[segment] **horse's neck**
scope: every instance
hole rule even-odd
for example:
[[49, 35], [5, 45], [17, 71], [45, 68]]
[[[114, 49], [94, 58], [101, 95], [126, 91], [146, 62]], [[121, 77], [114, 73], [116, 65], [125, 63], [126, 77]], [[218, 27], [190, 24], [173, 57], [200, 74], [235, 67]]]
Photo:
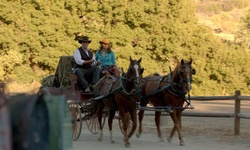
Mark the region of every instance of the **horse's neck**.
[[173, 84], [176, 90], [177, 89], [179, 91], [184, 91], [184, 89], [182, 88], [184, 88], [181, 84], [181, 79], [178, 73], [178, 69], [177, 68], [173, 71], [173, 75], [172, 78]]
[[133, 88], [133, 83], [130, 81], [128, 76], [126, 72], [125, 74], [123, 71], [122, 76], [122, 84], [124, 88], [128, 91], [131, 91]]
[[172, 82], [175, 83], [179, 83], [180, 82], [180, 78], [178, 74], [178, 65], [172, 73]]
[[179, 83], [180, 81], [179, 77], [177, 76], [173, 76], [172, 79], [173, 83]]
[[133, 88], [133, 82], [131, 81], [130, 80], [128, 76], [126, 76], [125, 83], [124, 85], [128, 91], [131, 91]]

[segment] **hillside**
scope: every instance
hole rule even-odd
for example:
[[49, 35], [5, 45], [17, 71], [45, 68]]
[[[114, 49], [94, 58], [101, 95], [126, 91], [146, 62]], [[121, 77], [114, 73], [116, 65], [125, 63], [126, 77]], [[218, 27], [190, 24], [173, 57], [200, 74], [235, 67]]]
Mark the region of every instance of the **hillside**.
[[[243, 15], [243, 10], [250, 6], [248, 0], [194, 0], [195, 4], [188, 0], [147, 0], [125, 1], [108, 0], [106, 1], [92, 1], [91, 3], [87, 0], [77, 1], [79, 0], [37, 1], [14, 1], [2, 0], [0, 4], [1, 9], [0, 14], [0, 82], [6, 83], [10, 92], [31, 91], [36, 91], [42, 79], [47, 76], [55, 73], [60, 56], [71, 55], [79, 45], [75, 38], [76, 33], [81, 33], [90, 37], [93, 41], [90, 46], [91, 50], [96, 50], [99, 46], [99, 41], [104, 38], [110, 39], [112, 48], [116, 54], [117, 64], [120, 68], [127, 68], [129, 57], [136, 59], [142, 58], [142, 65], [145, 69], [144, 76], [158, 72], [163, 76], [169, 73], [169, 67], [174, 68], [177, 63], [182, 59], [193, 59], [193, 68], [197, 69], [197, 74], [193, 78], [193, 87], [191, 95], [228, 95], [234, 93], [235, 90], [242, 90], [242, 93], [250, 93], [250, 71], [249, 67], [250, 63], [249, 43], [246, 39], [238, 42], [238, 31], [242, 32], [240, 17]], [[222, 40], [214, 34], [227, 38], [227, 40]]]
[[242, 21], [242, 17], [246, 15], [250, 8], [250, 1], [244, 0], [194, 0], [196, 8], [196, 14], [198, 19], [200, 23], [208, 27], [213, 31], [214, 35], [218, 36], [222, 39], [229, 41], [235, 41], [237, 38], [237, 34], [241, 31], [244, 24]]

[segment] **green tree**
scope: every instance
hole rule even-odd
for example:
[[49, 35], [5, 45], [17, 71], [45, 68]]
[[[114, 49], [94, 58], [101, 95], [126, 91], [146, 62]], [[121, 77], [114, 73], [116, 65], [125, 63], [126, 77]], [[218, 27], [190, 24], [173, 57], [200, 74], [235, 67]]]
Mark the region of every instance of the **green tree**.
[[[142, 65], [145, 69], [144, 76], [158, 72], [163, 75], [169, 74], [169, 67], [174, 68], [177, 63], [182, 59], [193, 59], [193, 66], [198, 73], [194, 76], [192, 95], [210, 95], [233, 94], [235, 89], [240, 89], [245, 93], [250, 93], [250, 81], [249, 77], [250, 71], [248, 67], [250, 64], [249, 55], [249, 33], [239, 34], [239, 36], [244, 36], [243, 40], [237, 40], [233, 42], [224, 41], [214, 36], [210, 29], [198, 23], [195, 13], [195, 8], [193, 2], [189, 0], [128, 0], [124, 1], [110, 0], [59, 0], [55, 1], [51, 0], [44, 1], [40, 0], [19, 0], [15, 1], [4, 0], [0, 2], [0, 64], [0, 79], [10, 82], [14, 80], [23, 83], [29, 83], [35, 80], [40, 80], [47, 75], [55, 73], [59, 57], [63, 55], [72, 55], [74, 50], [81, 45], [75, 40], [75, 33], [81, 33], [90, 37], [93, 40], [89, 47], [95, 50], [99, 47], [99, 41], [103, 38], [109, 38], [116, 54], [118, 66], [126, 69], [129, 62], [129, 57], [136, 59], [142, 58]], [[246, 27], [249, 32], [249, 13], [245, 18]]]

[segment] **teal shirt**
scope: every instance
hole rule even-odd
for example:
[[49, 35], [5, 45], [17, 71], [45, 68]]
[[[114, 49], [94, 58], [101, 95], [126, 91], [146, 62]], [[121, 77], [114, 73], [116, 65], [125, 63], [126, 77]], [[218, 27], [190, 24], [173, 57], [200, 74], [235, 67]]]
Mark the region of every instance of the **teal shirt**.
[[100, 61], [101, 63], [101, 67], [109, 65], [114, 65], [116, 64], [115, 55], [113, 51], [109, 52], [106, 52], [106, 56], [104, 57], [102, 56], [101, 51], [98, 50], [96, 53], [96, 61]]

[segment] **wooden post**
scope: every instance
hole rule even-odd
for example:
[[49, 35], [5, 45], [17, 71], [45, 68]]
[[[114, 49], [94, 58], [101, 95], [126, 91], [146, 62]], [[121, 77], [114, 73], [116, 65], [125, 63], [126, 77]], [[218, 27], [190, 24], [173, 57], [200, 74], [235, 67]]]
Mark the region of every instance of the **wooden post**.
[[236, 92], [235, 90], [235, 105], [234, 120], [234, 135], [239, 135], [240, 131], [240, 119], [238, 115], [240, 112], [240, 99], [237, 97], [241, 95], [241, 93], [238, 89]]

